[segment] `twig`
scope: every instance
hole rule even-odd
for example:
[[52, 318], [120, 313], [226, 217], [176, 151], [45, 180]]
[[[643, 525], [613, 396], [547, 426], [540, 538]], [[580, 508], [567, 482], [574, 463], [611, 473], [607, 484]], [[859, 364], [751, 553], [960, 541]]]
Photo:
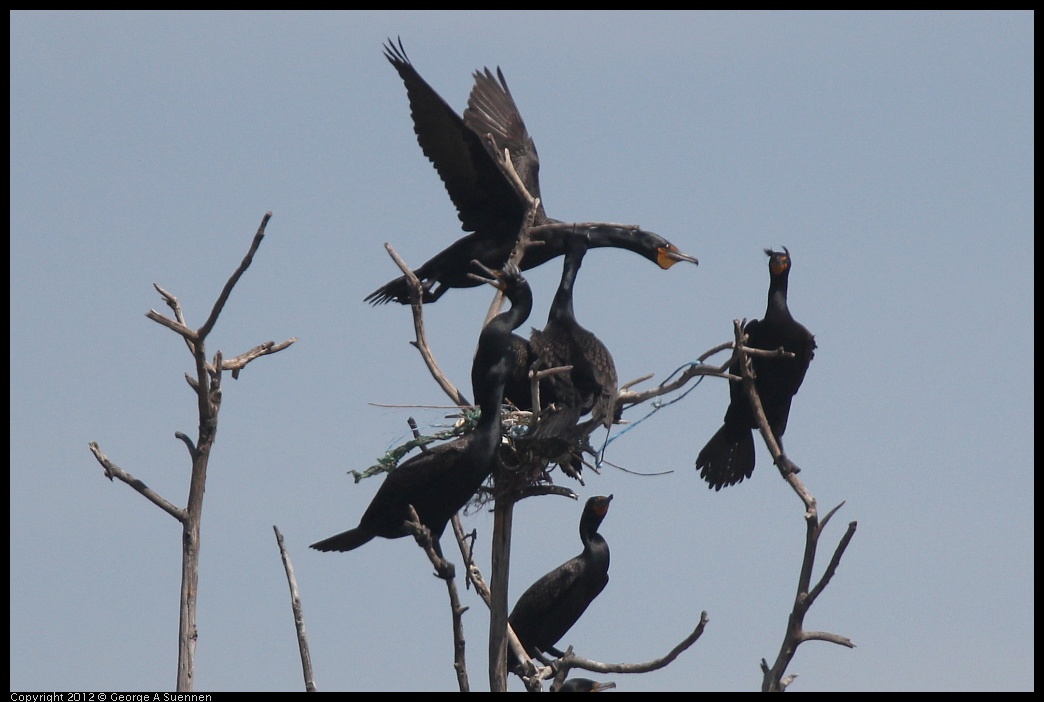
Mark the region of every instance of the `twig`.
[[467, 400], [448, 379], [438, 366], [427, 342], [423, 322], [422, 287], [415, 274], [405, 263], [390, 244], [386, 243], [385, 247], [395, 263], [403, 272], [409, 285], [416, 340], [411, 343], [420, 353], [433, 377], [451, 399], [459, 405], [470, 405]]
[[274, 531], [287, 578], [290, 591], [292, 609], [299, 647], [306, 691], [311, 692], [316, 691], [301, 603], [300, 595], [292, 564], [285, 544], [283, 536], [277, 526], [273, 525]]
[[251, 263], [254, 255], [264, 237], [266, 226], [272, 215], [269, 210], [264, 216], [246, 254], [238, 267], [226, 283], [212, 309], [211, 314], [198, 331], [199, 338], [205, 339], [215, 324], [235, 285]]
[[600, 673], [643, 673], [663, 668], [671, 663], [683, 652], [693, 645], [701, 636], [709, 619], [706, 611], [702, 611], [698, 625], [695, 629], [669, 652], [660, 658], [641, 663], [603, 663], [580, 657], [570, 653], [557, 661], [556, 666], [566, 668], [577, 668]]
[[[479, 568], [473, 558], [472, 549], [468, 543], [468, 536], [464, 532], [458, 514], [451, 519], [451, 524], [465, 565], [467, 581], [475, 587], [475, 591], [490, 609], [492, 605], [492, 597], [490, 589], [486, 583]], [[528, 676], [533, 676], [536, 680], [543, 679], [551, 675], [553, 671], [549, 668], [542, 669], [537, 667], [535, 662], [529, 657], [517, 636], [508, 623], [506, 627], [507, 644], [511, 649], [519, 661], [523, 661]]]
[[[733, 348], [733, 342], [726, 342], [708, 350], [699, 356], [696, 362], [690, 364], [682, 374], [674, 381], [662, 384], [646, 391], [626, 391], [618, 393], [617, 406], [630, 406], [640, 404], [650, 399], [674, 392], [684, 386], [694, 377], [708, 376], [723, 377], [729, 378], [728, 369], [732, 361], [731, 357], [726, 363], [720, 366], [711, 366], [704, 363], [710, 357], [724, 350]], [[642, 380], [638, 379], [629, 383], [624, 387], [628, 387]]]
[[451, 610], [454, 646], [454, 668], [457, 676], [459, 692], [470, 692], [470, 687], [467, 673], [462, 615], [468, 608], [461, 605], [455, 582], [455, 569], [452, 563], [445, 559], [428, 529], [422, 524], [414, 507], [410, 505], [408, 510], [409, 518], [406, 523], [406, 527], [411, 530], [417, 542], [423, 549], [436, 570], [436, 575], [444, 580], [446, 584]]
[[[508, 258], [508, 262], [518, 266], [531, 242], [530, 232], [540, 203], [539, 198], [535, 198], [530, 194], [518, 175], [512, 163], [508, 149], [498, 150], [495, 140], [490, 133], [485, 135], [490, 153], [495, 154], [495, 159], [502, 172], [513, 185], [516, 192], [526, 205], [527, 209], [518, 233], [512, 252]], [[497, 290], [483, 323], [483, 328], [494, 317], [498, 314], [503, 302], [504, 297], [502, 291]]]
[[422, 523], [413, 505], [408, 505], [408, 518], [404, 524], [414, 537], [417, 543], [425, 552], [435, 568], [436, 576], [445, 580], [452, 580], [455, 576], [455, 566], [443, 557], [435, 539], [428, 528]]
[[180, 522], [184, 523], [187, 518], [185, 511], [177, 507], [149, 488], [144, 482], [123, 470], [109, 459], [100, 449], [98, 443], [93, 441], [88, 443], [90, 449], [105, 471], [105, 476], [111, 480], [117, 478], [129, 485]]
[[297, 341], [296, 336], [277, 344], [273, 341], [268, 341], [242, 354], [231, 359], [225, 359], [222, 364], [222, 370], [231, 370], [234, 379], [238, 379], [241, 370], [250, 362], [260, 357], [273, 354], [283, 350]]

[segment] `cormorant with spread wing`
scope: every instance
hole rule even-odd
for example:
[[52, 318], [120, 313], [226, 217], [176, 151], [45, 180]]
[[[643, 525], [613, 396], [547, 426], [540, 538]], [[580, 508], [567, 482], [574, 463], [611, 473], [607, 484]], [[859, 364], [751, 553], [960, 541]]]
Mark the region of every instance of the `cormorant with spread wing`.
[[[509, 616], [510, 625], [528, 654], [548, 653], [558, 658], [565, 654], [554, 646], [577, 621], [594, 599], [602, 592], [609, 580], [608, 571], [610, 560], [609, 548], [604, 538], [597, 531], [606, 514], [613, 496], [594, 496], [587, 500], [580, 521], [579, 531], [584, 547], [582, 553], [559, 566], [536, 581], [522, 594]], [[509, 648], [509, 669], [515, 668], [519, 663]]]
[[[770, 282], [767, 307], [763, 320], [750, 320], [744, 328], [748, 347], [766, 350], [783, 349], [794, 354], [793, 358], [752, 356], [751, 361], [755, 385], [768, 423], [781, 449], [793, 397], [800, 388], [816, 348], [814, 336], [791, 315], [787, 302], [788, 282], [792, 260], [785, 246], [782, 252], [764, 249], [769, 258]], [[751, 476], [755, 463], [755, 449], [752, 431], [757, 425], [749, 400], [739, 381], [730, 381], [730, 402], [721, 427], [700, 451], [695, 464], [708, 485], [716, 490], [735, 484]], [[740, 376], [739, 365], [733, 364], [729, 373]]]
[[[441, 177], [467, 234], [414, 270], [423, 287], [423, 303], [434, 302], [450, 288], [472, 287], [479, 284], [468, 276], [472, 259], [498, 270], [507, 261], [517, 241], [528, 207], [527, 201], [501, 169], [497, 159], [507, 148], [514, 168], [531, 197], [541, 198], [538, 177], [539, 163], [536, 149], [499, 69], [495, 78], [488, 68], [474, 73], [475, 81], [463, 118], [455, 112], [415, 70], [399, 41], [397, 46], [389, 40], [384, 53], [405, 83], [418, 143]], [[667, 269], [679, 260], [699, 264], [696, 258], [683, 253], [664, 238], [635, 226], [604, 223], [585, 223], [576, 226], [589, 234], [592, 247], [614, 247], [633, 251]], [[559, 230], [540, 229], [541, 225], [561, 224], [545, 215], [541, 199], [530, 230], [531, 243], [519, 264], [522, 271], [532, 268], [563, 254], [566, 247]], [[372, 305], [389, 302], [410, 303], [408, 283], [403, 275], [384, 285], [365, 297]]]
[[404, 462], [387, 476], [363, 514], [357, 527], [313, 544], [312, 548], [322, 551], [351, 551], [377, 537], [392, 539], [410, 535], [404, 524], [408, 518], [408, 506], [413, 505], [422, 524], [430, 530], [436, 549], [441, 556], [439, 541], [449, 519], [464, 507], [490, 474], [496, 452], [501, 440], [501, 402], [505, 380], [509, 371], [508, 360], [512, 330], [524, 322], [532, 305], [532, 294], [528, 283], [517, 268], [509, 265], [490, 282], [503, 291], [513, 306], [492, 319], [481, 332], [473, 364], [474, 389], [482, 414], [473, 431], [451, 442], [438, 445]]

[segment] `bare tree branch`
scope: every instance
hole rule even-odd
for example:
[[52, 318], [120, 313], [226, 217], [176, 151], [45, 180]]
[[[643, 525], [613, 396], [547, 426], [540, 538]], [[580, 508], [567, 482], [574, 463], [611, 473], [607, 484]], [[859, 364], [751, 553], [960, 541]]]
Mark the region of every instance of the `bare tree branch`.
[[[857, 523], [853, 521], [849, 523], [848, 527], [830, 560], [820, 580], [810, 591], [806, 602], [806, 606], [811, 606], [829, 583], [835, 573], [844, 552], [847, 548], [857, 528]], [[819, 525], [820, 532], [825, 525], [825, 521]]]
[[[651, 373], [624, 384], [616, 402], [626, 407], [643, 403], [651, 399], [675, 392], [683, 387], [693, 378], [709, 376], [722, 378], [733, 381], [740, 381], [740, 377], [730, 374], [729, 369], [736, 357], [734, 342], [725, 342], [708, 350], [699, 356], [698, 360], [688, 365], [678, 378], [672, 381], [663, 383], [646, 391], [631, 391], [627, 389], [652, 377]], [[732, 349], [734, 353], [723, 364], [716, 366], [704, 364], [705, 360], [724, 350]], [[748, 355], [767, 356], [794, 356], [790, 352], [768, 351], [743, 347]]]
[[91, 441], [88, 446], [105, 471], [105, 476], [111, 480], [116, 477], [129, 485], [159, 507], [179, 521], [184, 523], [187, 518], [187, 514], [155, 492], [142, 481], [122, 469], [114, 463], [101, 451], [97, 442]]
[[[225, 359], [222, 363], [222, 370], [231, 370], [234, 379], [238, 379], [241, 370], [249, 363], [254, 360], [263, 356], [273, 354], [283, 350], [297, 341], [296, 336], [278, 344], [273, 341], [267, 341], [242, 354], [231, 359]], [[209, 370], [213, 370], [212, 366], [208, 366]]]
[[603, 663], [580, 657], [570, 653], [557, 661], [555, 665], [564, 669], [577, 668], [600, 673], [644, 673], [663, 668], [675, 660], [679, 655], [690, 647], [700, 638], [709, 620], [707, 612], [703, 610], [700, 617], [700, 621], [692, 632], [663, 657], [642, 663]]
[[153, 285], [174, 314], [173, 320], [153, 310], [145, 316], [179, 334], [185, 341], [194, 360], [195, 376], [185, 376], [197, 399], [199, 433], [195, 443], [184, 433], [176, 431], [175, 436], [188, 447], [192, 465], [187, 503], [184, 509], [178, 508], [152, 491], [141, 481], [122, 470], [101, 453], [96, 442], [90, 442], [89, 446], [110, 479], [115, 477], [130, 485], [152, 502], [179, 520], [183, 527], [182, 550], [182, 575], [180, 596], [177, 692], [188, 692], [193, 689], [195, 644], [197, 639], [196, 618], [201, 518], [208, 463], [217, 430], [217, 418], [222, 398], [221, 377], [223, 369], [232, 369], [234, 375], [253, 359], [286, 348], [294, 339], [278, 345], [269, 342], [228, 362], [227, 367], [220, 351], [215, 354], [213, 362], [209, 364], [206, 358], [205, 340], [214, 326], [235, 285], [248, 267], [263, 238], [265, 228], [271, 216], [269, 211], [264, 216], [245, 257], [226, 283], [204, 325], [195, 331], [187, 326], [181, 306], [176, 297], [158, 285]]
[[[472, 550], [468, 542], [468, 537], [463, 530], [459, 515], [454, 515], [451, 522], [458, 545], [465, 564], [467, 581], [471, 583], [487, 607], [492, 608], [492, 594], [483, 577], [480, 569], [474, 561]], [[525, 680], [528, 688], [531, 683], [529, 679], [535, 681], [539, 689], [539, 681], [553, 674], [550, 668], [539, 668], [529, 656], [509, 624], [506, 624], [506, 637], [507, 643], [519, 661], [524, 661], [523, 666], [526, 671]]]
[[436, 545], [436, 541], [428, 528], [420, 521], [419, 516], [413, 506], [409, 504], [408, 513], [409, 517], [403, 524], [414, 537], [418, 545], [424, 550], [435, 569], [435, 576], [445, 580], [452, 580], [455, 576], [455, 568], [453, 564], [442, 556]]
[[194, 460], [197, 456], [197, 451], [195, 446], [190, 437], [184, 433], [176, 430], [175, 437], [185, 443], [189, 453], [190, 459]]
[[264, 237], [266, 225], [273, 214], [268, 211], [264, 216], [254, 237], [247, 253], [244, 257], [239, 266], [226, 283], [212, 309], [211, 314], [198, 331], [199, 338], [204, 339], [208, 336], [230, 295], [232, 290], [251, 263], [254, 255]]
[[178, 300], [172, 293], [170, 293], [154, 282], [154, 287], [174, 313], [176, 319], [180, 324], [184, 325], [186, 324], [183, 313]]
[[148, 318], [161, 324], [171, 329], [185, 338], [190, 345], [194, 344], [198, 339], [198, 333], [183, 324], [170, 319], [159, 313], [154, 310], [150, 310], [145, 314]]
[[[763, 676], [762, 691], [782, 691], [796, 676], [783, 677], [798, 647], [803, 641], [822, 640], [849, 647], [855, 646], [847, 637], [825, 632], [808, 632], [803, 630], [803, 621], [808, 610], [833, 576], [843, 554], [855, 532], [856, 522], [850, 523], [824, 574], [815, 588], [810, 588], [812, 574], [819, 538], [826, 523], [841, 506], [834, 508], [820, 523], [815, 499], [797, 476], [801, 469], [785, 455], [767, 420], [756, 388], [750, 357], [755, 350], [746, 346], [745, 321], [734, 320], [735, 347], [742, 385], [752, 408], [760, 433], [781, 475], [800, 498], [805, 508], [806, 539], [796, 596], [780, 651], [774, 664], [770, 667], [764, 658], [761, 662]], [[787, 352], [780, 349], [767, 353], [787, 356]], [[766, 355], [762, 350], [759, 355]]]
[[422, 288], [419, 281], [413, 272], [405, 263], [390, 244], [386, 243], [385, 248], [396, 264], [403, 272], [409, 284], [416, 340], [412, 343], [419, 351], [433, 377], [450, 398], [459, 405], [466, 406], [471, 405], [467, 400], [448, 379], [438, 366], [427, 342], [424, 329], [422, 303]]
[[306, 691], [311, 692], [316, 691], [302, 609], [300, 595], [292, 564], [285, 544], [283, 536], [277, 526], [273, 525], [274, 531], [287, 578], [290, 591], [292, 608], [297, 635]]
[[436, 575], [445, 581], [450, 602], [453, 627], [454, 655], [454, 667], [457, 677], [460, 692], [470, 692], [470, 687], [467, 672], [462, 614], [468, 609], [461, 604], [455, 583], [455, 569], [452, 563], [443, 558], [429, 529], [422, 524], [415, 508], [411, 504], [408, 509], [409, 519], [404, 523], [414, 536], [415, 539], [428, 556], [436, 571]]
[[[530, 233], [540, 202], [539, 198], [534, 198], [528, 191], [518, 175], [512, 163], [508, 149], [498, 150], [494, 139], [490, 133], [485, 136], [491, 153], [498, 154], [496, 161], [502, 172], [513, 185], [517, 193], [526, 203], [527, 209], [512, 251], [508, 258], [508, 263], [519, 266], [526, 250], [531, 244], [531, 238]], [[483, 322], [483, 327], [500, 312], [504, 298], [502, 292], [498, 290], [493, 299]]]

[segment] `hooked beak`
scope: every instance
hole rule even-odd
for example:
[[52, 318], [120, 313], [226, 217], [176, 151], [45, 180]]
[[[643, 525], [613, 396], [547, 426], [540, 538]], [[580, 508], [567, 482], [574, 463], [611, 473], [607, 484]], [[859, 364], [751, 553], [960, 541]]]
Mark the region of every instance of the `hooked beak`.
[[476, 259], [472, 261], [472, 265], [482, 271], [489, 277], [484, 277], [472, 272], [468, 272], [468, 277], [474, 280], [491, 285], [502, 291], [504, 290], [504, 284], [502, 280], [502, 272], [491, 269]]
[[680, 261], [688, 261], [698, 266], [699, 262], [697, 258], [681, 252], [674, 245], [668, 245], [659, 248], [657, 252], [657, 264], [663, 269], [668, 269], [676, 263]]
[[611, 495], [601, 497], [597, 503], [595, 507], [595, 512], [600, 515], [604, 516], [607, 512], [609, 508], [609, 505], [613, 498], [613, 494], [609, 494]]

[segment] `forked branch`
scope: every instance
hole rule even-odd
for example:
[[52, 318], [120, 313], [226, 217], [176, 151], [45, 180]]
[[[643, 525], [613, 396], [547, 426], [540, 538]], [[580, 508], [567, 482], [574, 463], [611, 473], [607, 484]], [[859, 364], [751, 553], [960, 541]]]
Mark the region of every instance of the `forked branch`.
[[208, 461], [217, 432], [217, 419], [222, 397], [221, 380], [223, 370], [232, 370], [234, 378], [251, 360], [285, 349], [297, 340], [293, 338], [279, 344], [267, 342], [226, 362], [219, 350], [211, 363], [206, 358], [205, 343], [235, 285], [248, 268], [264, 236], [265, 228], [271, 216], [270, 212], [265, 214], [246, 255], [227, 281], [212, 308], [209, 317], [199, 329], [194, 330], [189, 327], [178, 299], [158, 285], [154, 286], [174, 315], [173, 319], [151, 309], [145, 316], [174, 331], [182, 337], [193, 357], [195, 374], [186, 376], [189, 385], [197, 397], [198, 419], [198, 435], [195, 443], [183, 432], [175, 431], [175, 437], [187, 445], [192, 465], [186, 508], [179, 508], [147, 487], [144, 482], [122, 469], [105, 456], [95, 441], [88, 446], [110, 480], [117, 477], [181, 522], [183, 530], [182, 578], [180, 604], [177, 692], [189, 692], [193, 688], [195, 643], [197, 638], [196, 615], [201, 513]]
[[[855, 646], [847, 637], [827, 632], [803, 630], [803, 620], [809, 609], [833, 577], [843, 554], [855, 533], [857, 522], [850, 522], [823, 575], [815, 586], [810, 586], [819, 539], [825, 526], [841, 505], [833, 509], [820, 522], [816, 500], [797, 476], [800, 470], [783, 452], [767, 421], [755, 384], [750, 359], [752, 350], [745, 346], [746, 340], [743, 321], [735, 320], [734, 325], [741, 381], [749, 400], [761, 434], [783, 478], [801, 499], [805, 509], [806, 539], [796, 596], [779, 653], [772, 667], [762, 658], [763, 691], [783, 691], [797, 675], [784, 676], [800, 643], [812, 640], [826, 641], [851, 648]], [[781, 350], [767, 353], [786, 354]]]
[[702, 611], [699, 622], [694, 630], [670, 651], [662, 657], [650, 661], [639, 663], [603, 663], [580, 657], [572, 653], [570, 649], [565, 656], [556, 662], [556, 667], [567, 669], [577, 668], [599, 673], [645, 673], [665, 667], [675, 660], [679, 655], [693, 645], [702, 635], [709, 618], [706, 611]]

